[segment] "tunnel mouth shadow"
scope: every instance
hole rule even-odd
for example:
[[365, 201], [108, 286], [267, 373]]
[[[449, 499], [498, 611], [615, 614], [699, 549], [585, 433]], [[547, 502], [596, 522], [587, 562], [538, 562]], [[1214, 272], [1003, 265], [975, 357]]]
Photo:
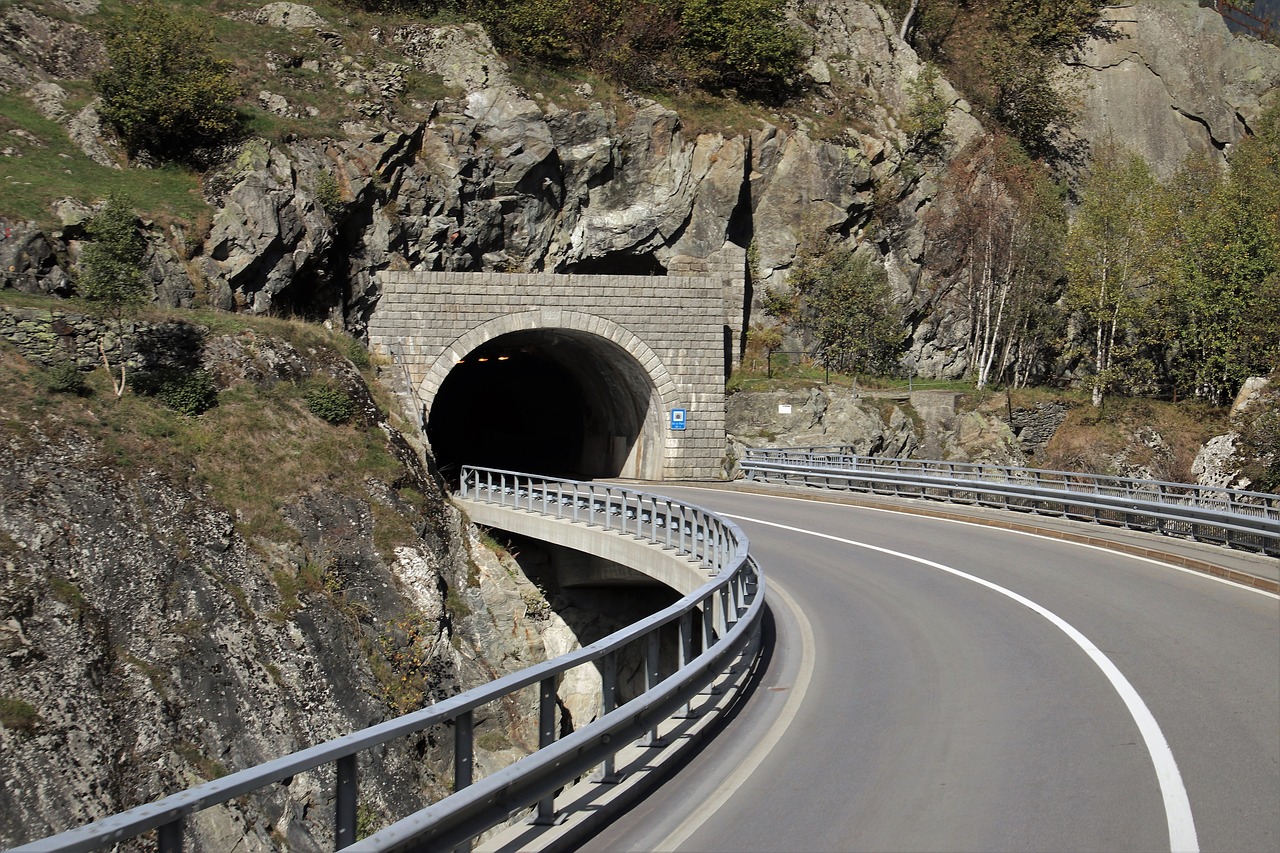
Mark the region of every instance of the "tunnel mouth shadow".
[[471, 465], [582, 480], [618, 477], [655, 480], [662, 472], [660, 405], [653, 381], [630, 353], [606, 338], [579, 331], [560, 329], [535, 329], [504, 334], [486, 342], [459, 358], [432, 400], [426, 432], [441, 470], [454, 476], [461, 465]]

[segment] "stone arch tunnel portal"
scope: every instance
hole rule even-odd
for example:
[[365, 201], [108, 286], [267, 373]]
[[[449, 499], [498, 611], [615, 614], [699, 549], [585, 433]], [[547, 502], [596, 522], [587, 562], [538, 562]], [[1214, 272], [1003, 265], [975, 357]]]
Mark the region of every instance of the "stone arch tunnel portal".
[[386, 270], [376, 277], [380, 296], [368, 320], [369, 346], [395, 364], [406, 405], [422, 414], [434, 459], [447, 479], [455, 480], [460, 466], [470, 464], [577, 479], [616, 478], [647, 480], [720, 477], [725, 453], [724, 410], [724, 278], [720, 276], [658, 276]]
[[459, 356], [428, 406], [427, 434], [438, 464], [446, 475], [455, 476], [458, 468], [466, 464], [579, 479], [610, 477], [657, 479], [662, 476], [663, 404], [651, 377], [629, 352], [607, 339], [587, 332], [563, 328], [535, 328], [501, 334]]

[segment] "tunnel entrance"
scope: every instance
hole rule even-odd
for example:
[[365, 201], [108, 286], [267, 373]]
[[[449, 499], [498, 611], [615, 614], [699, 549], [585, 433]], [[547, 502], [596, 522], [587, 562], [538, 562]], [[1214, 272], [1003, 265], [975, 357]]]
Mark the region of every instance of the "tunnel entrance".
[[462, 356], [443, 381], [431, 404], [426, 432], [441, 471], [452, 480], [462, 465], [473, 465], [577, 479], [620, 477], [655, 480], [661, 477], [662, 407], [651, 378], [625, 349], [597, 335], [566, 329], [534, 329], [500, 335]]

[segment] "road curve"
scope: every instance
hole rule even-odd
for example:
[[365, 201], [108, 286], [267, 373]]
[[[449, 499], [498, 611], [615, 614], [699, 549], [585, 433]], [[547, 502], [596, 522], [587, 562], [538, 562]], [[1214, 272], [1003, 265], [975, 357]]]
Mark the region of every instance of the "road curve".
[[589, 850], [851, 851], [856, 850], [1274, 850], [1280, 848], [1280, 598], [1137, 558], [1014, 532], [865, 508], [741, 493], [664, 487], [664, 491], [738, 519], [771, 586], [770, 661], [763, 680], [731, 723], [671, 781], [583, 848]]

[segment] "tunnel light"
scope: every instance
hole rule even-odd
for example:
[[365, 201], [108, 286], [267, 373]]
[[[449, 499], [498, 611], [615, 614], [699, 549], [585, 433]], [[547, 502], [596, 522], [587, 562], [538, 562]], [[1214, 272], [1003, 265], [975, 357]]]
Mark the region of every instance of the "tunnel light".
[[501, 361], [505, 361], [509, 360], [510, 356], [506, 355], [500, 355], [497, 360], [501, 362]]
[[480, 362], [485, 362], [489, 361], [489, 357], [478, 357], [477, 361]]

